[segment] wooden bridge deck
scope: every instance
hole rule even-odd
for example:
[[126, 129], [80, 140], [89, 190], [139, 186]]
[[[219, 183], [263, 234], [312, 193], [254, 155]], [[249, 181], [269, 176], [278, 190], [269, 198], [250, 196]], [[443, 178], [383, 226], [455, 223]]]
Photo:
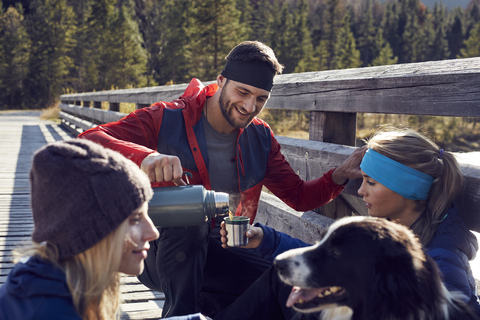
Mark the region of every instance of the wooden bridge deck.
[[[33, 228], [33, 223], [30, 206], [29, 191], [29, 181], [28, 177], [31, 165], [31, 159], [34, 152], [47, 143], [72, 138], [69, 134], [53, 122], [39, 119], [40, 112], [19, 111], [15, 112], [0, 112], [0, 260], [0, 286], [4, 283], [10, 270], [13, 266], [11, 250], [29, 239]], [[164, 299], [163, 293], [153, 292], [138, 281], [135, 276], [123, 276], [122, 292], [121, 319], [160, 319]]]
[[[39, 120], [40, 112], [26, 112], [0, 112], [0, 261], [0, 286], [4, 283], [9, 272], [13, 266], [11, 250], [29, 239], [33, 228], [29, 199], [29, 183], [28, 176], [31, 164], [31, 158], [34, 152], [46, 143], [64, 139], [73, 138], [54, 122]], [[121, 306], [121, 319], [160, 319], [164, 298], [163, 293], [153, 292], [139, 282], [136, 277], [123, 276], [122, 297], [124, 302]], [[480, 257], [471, 263], [477, 283], [480, 278]]]

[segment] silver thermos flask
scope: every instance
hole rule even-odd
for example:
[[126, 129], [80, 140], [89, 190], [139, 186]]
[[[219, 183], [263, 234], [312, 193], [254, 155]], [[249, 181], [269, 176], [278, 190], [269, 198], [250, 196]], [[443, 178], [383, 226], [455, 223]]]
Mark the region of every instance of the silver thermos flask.
[[161, 187], [153, 188], [154, 193], [152, 198], [149, 203], [148, 214], [156, 227], [165, 227], [188, 226], [199, 225], [206, 222], [208, 218], [213, 218], [217, 216], [224, 216], [229, 214], [229, 196], [227, 193], [211, 191], [206, 189], [201, 185], [186, 185], [188, 186], [166, 187]]

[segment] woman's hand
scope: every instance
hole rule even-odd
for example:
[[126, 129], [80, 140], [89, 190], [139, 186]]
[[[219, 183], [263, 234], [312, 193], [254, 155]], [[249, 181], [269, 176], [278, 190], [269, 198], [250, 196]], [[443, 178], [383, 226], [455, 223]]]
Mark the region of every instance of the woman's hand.
[[[262, 241], [264, 236], [263, 229], [259, 227], [255, 227], [250, 225], [248, 230], [247, 230], [246, 234], [248, 238], [248, 243], [246, 246], [242, 246], [239, 248], [253, 249], [258, 247]], [[227, 245], [228, 235], [227, 231], [225, 229], [225, 222], [222, 222], [221, 225], [221, 230], [220, 230], [222, 246], [224, 248], [228, 248], [229, 246]]]

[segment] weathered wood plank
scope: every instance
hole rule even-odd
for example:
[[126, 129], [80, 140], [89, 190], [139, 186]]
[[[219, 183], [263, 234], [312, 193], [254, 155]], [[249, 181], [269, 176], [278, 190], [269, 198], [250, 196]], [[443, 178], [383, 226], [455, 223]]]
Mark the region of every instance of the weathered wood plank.
[[2, 262], [0, 265], [0, 269], [6, 269], [11, 270], [9, 269], [13, 268], [14, 265], [15, 264], [10, 261], [11, 262], [6, 261], [8, 262]]
[[124, 312], [128, 312], [126, 311], [133, 312], [143, 312], [146, 310], [153, 309], [157, 309], [160, 313], [157, 313], [157, 317], [158, 319], [161, 315], [161, 306], [164, 307], [163, 306], [163, 302], [160, 307], [160, 304], [153, 300], [146, 300], [148, 301], [134, 303], [122, 304], [121, 309]]
[[[59, 106], [63, 112], [60, 115], [65, 118], [65, 120], [77, 125], [84, 130], [88, 129], [87, 128], [95, 126], [95, 124], [100, 124], [117, 121], [127, 115], [126, 114], [118, 112], [92, 108], [85, 108], [74, 105], [60, 104]], [[84, 120], [84, 121], [76, 119], [72, 116], [67, 115], [74, 115]]]
[[[158, 101], [171, 101], [179, 98], [185, 90], [188, 84], [176, 84], [178, 85], [150, 87], [139, 89], [133, 89], [113, 90], [94, 92], [63, 95], [62, 94], [61, 99], [62, 102], [71, 102], [79, 100], [84, 101], [96, 101], [100, 102], [104, 101], [119, 102], [124, 102], [142, 104], [151, 104]], [[207, 85], [214, 82], [211, 81], [203, 83]]]
[[[8, 274], [14, 266], [12, 249], [21, 247], [30, 241], [33, 228], [33, 221], [30, 207], [29, 184], [28, 176], [31, 165], [31, 158], [34, 152], [46, 143], [51, 141], [71, 138], [72, 137], [54, 125], [39, 119], [39, 112], [16, 112], [6, 114], [0, 111], [0, 149], [3, 153], [0, 157], [0, 286], [6, 281]], [[121, 306], [125, 310], [122, 314], [122, 319], [132, 319], [137, 317], [156, 319], [160, 318], [164, 294], [152, 291], [139, 282], [136, 277], [126, 276], [122, 278], [123, 283], [121, 287], [125, 301]], [[130, 316], [131, 311], [134, 315]]]
[[[120, 315], [120, 319], [123, 320], [156, 320], [160, 318], [161, 318], [161, 316], [162, 308], [160, 308], [156, 310], [147, 309], [143, 311], [128, 311], [124, 312]], [[140, 307], [151, 308], [153, 307], [153, 305], [149, 303], [149, 304], [143, 305]], [[122, 306], [120, 309], [122, 310]]]
[[[66, 124], [71, 126], [75, 128], [79, 128], [84, 131], [92, 127], [95, 127], [93, 123], [75, 116], [73, 116], [65, 112], [61, 112], [60, 117], [61, 115], [62, 121], [62, 122], [66, 122]], [[83, 110], [77, 106], [72, 106], [78, 108], [79, 110]], [[94, 109], [83, 109], [86, 110], [96, 110]]]
[[323, 230], [331, 224], [333, 220], [312, 211], [304, 212], [298, 212], [292, 209], [276, 197], [268, 193], [262, 192], [256, 219], [255, 222], [259, 222], [270, 226], [277, 230], [288, 234], [296, 238], [301, 239], [306, 242], [312, 244], [319, 240]]
[[[279, 75], [275, 77], [275, 85], [266, 108], [312, 111], [354, 112], [455, 116], [480, 116], [478, 105], [480, 98], [480, 58], [470, 58], [394, 65], [385, 66]], [[173, 86], [168, 86], [62, 95], [61, 101], [74, 101], [78, 100], [124, 102], [151, 104], [158, 101], [170, 101], [179, 97], [188, 84], [180, 84]]]
[[453, 116], [480, 116], [480, 109], [477, 104], [480, 99], [480, 58], [447, 60], [374, 67], [281, 75], [275, 79], [275, 84], [272, 96], [267, 106], [271, 108], [341, 112], [356, 112]]

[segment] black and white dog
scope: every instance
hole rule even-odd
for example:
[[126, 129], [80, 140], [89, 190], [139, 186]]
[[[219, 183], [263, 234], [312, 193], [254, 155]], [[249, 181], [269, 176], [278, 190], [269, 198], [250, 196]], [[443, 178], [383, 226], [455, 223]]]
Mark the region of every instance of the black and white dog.
[[448, 291], [443, 284], [436, 263], [424, 253], [418, 240], [408, 228], [385, 219], [369, 217], [347, 217], [337, 221], [330, 226], [321, 241], [312, 247], [290, 250], [278, 256], [275, 261], [275, 266], [282, 280], [293, 287], [286, 306], [292, 306], [298, 311], [306, 313], [322, 311], [320, 319], [385, 320], [427, 319], [446, 320], [478, 319], [456, 295]]

